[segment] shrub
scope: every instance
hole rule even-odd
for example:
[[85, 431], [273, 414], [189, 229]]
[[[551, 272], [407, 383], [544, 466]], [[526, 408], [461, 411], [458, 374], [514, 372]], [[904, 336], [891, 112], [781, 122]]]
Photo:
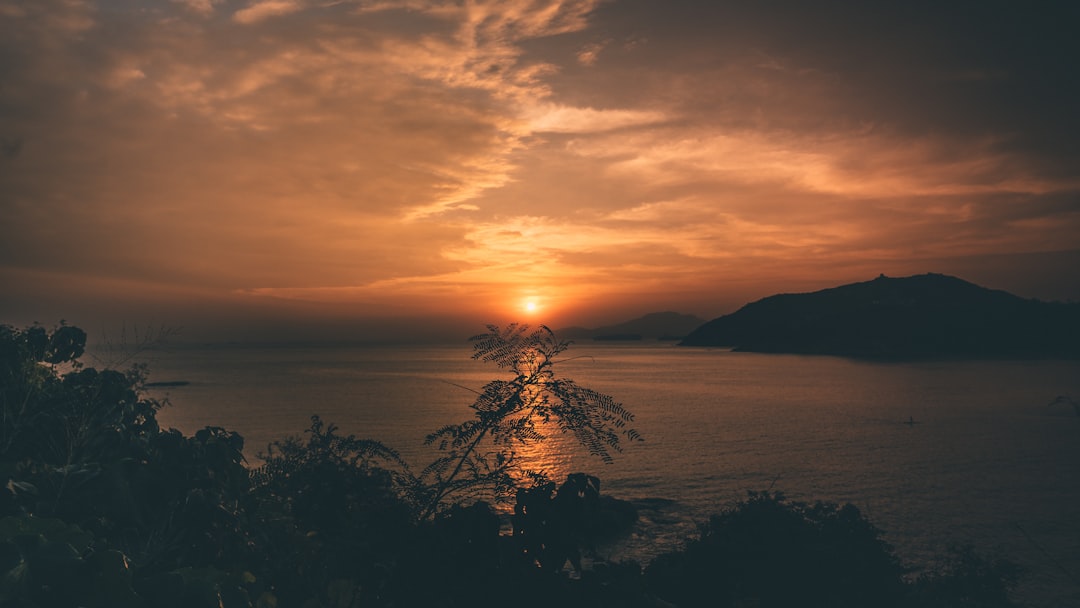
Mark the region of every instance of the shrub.
[[702, 529], [700, 538], [689, 542], [684, 550], [661, 555], [652, 562], [645, 572], [647, 588], [660, 597], [681, 606], [731, 606], [754, 605], [764, 607], [807, 606], [854, 607], [895, 605], [903, 593], [902, 568], [888, 545], [881, 540], [880, 533], [854, 506], [823, 503], [810, 504], [787, 501], [781, 493], [751, 493], [747, 500], [712, 517]]

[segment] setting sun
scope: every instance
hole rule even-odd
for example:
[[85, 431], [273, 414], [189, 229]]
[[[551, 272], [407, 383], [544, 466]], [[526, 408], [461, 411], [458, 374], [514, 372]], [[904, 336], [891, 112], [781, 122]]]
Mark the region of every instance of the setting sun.
[[538, 311], [539, 307], [538, 303], [534, 300], [526, 300], [523, 305], [524, 311], [528, 313], [534, 313]]

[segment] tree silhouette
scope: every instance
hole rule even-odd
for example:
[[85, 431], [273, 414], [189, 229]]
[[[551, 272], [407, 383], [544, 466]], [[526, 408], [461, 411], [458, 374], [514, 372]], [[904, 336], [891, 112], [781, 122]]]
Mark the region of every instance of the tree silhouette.
[[426, 436], [426, 444], [437, 446], [442, 453], [421, 472], [414, 488], [421, 520], [430, 518], [452, 497], [489, 495], [498, 501], [510, 501], [520, 479], [546, 480], [543, 474], [520, 467], [514, 452], [515, 446], [547, 439], [541, 426], [553, 422], [559, 431], [573, 435], [584, 448], [607, 464], [613, 461], [612, 452], [621, 451], [621, 440], [641, 441], [640, 433], [628, 426], [634, 415], [610, 396], [582, 386], [555, 373], [558, 358], [572, 343], [558, 339], [552, 330], [542, 325], [534, 329], [522, 324], [511, 324], [502, 329], [494, 325], [487, 325], [488, 332], [471, 337], [474, 352], [471, 358], [492, 363], [512, 374], [510, 380], [494, 380], [484, 386], [471, 406], [476, 416], [462, 423], [445, 426]]

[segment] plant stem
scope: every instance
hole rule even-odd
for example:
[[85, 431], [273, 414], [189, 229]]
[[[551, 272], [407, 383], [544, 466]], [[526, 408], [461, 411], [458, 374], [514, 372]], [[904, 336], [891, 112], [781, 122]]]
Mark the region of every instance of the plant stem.
[[453, 471], [440, 483], [439, 488], [420, 518], [421, 521], [426, 520], [434, 515], [440, 502], [451, 493], [449, 486], [461, 471], [468, 458], [486, 435], [511, 413], [517, 410], [524, 405], [521, 395], [525, 388], [533, 379], [532, 375], [522, 383], [518, 389], [506, 402], [504, 407], [487, 421], [484, 427], [461, 455]]

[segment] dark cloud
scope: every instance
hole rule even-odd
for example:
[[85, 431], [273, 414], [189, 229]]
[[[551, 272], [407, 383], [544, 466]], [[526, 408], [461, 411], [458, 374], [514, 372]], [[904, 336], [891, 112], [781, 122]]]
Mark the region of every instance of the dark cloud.
[[[626, 0], [601, 6], [596, 15], [597, 29], [616, 39], [642, 39], [648, 42], [627, 52], [604, 55], [614, 70], [646, 72], [645, 78], [610, 86], [614, 76], [581, 67], [582, 78], [600, 78], [596, 90], [647, 103], [673, 82], [679, 87], [703, 89], [696, 97], [702, 113], [710, 106], [728, 120], [736, 120], [739, 109], [757, 106], [767, 113], [787, 110], [807, 127], [836, 120], [889, 124], [907, 133], [953, 133], [971, 136], [999, 134], [1006, 140], [1002, 145], [1066, 163], [1075, 158], [1080, 119], [1074, 109], [1080, 102], [1080, 77], [1072, 59], [1080, 54], [1080, 39], [1075, 35], [1080, 9], [1069, 3], [949, 2], [862, 3], [854, 2], [775, 2], [729, 3], [678, 0], [662, 3], [640, 0]], [[791, 124], [781, 116], [770, 117], [780, 125]]]

